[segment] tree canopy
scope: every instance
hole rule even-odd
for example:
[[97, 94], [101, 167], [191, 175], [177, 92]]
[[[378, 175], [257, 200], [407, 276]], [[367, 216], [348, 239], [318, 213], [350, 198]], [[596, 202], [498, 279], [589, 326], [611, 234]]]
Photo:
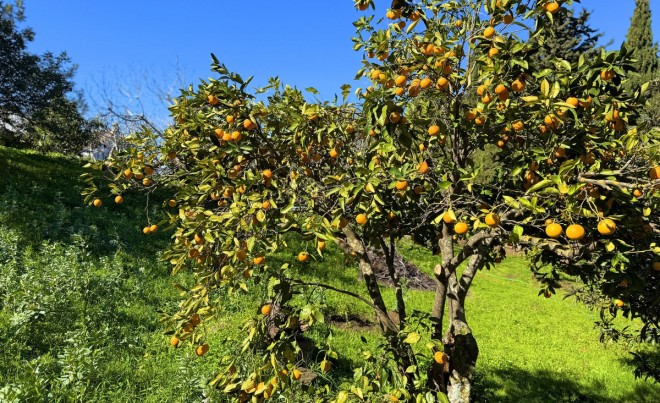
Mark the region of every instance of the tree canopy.
[[[304, 331], [325, 318], [321, 305], [309, 297], [318, 288], [343, 294], [373, 308], [382, 333], [382, 355], [368, 358], [343, 385], [331, 385], [321, 377], [304, 391], [319, 398], [343, 402], [350, 398], [469, 402], [479, 350], [468, 320], [465, 299], [475, 276], [506, 257], [505, 244], [516, 244], [525, 250], [540, 281], [539, 296], [553, 297], [563, 275], [576, 276], [602, 297], [597, 303], [605, 319], [623, 315], [643, 321], [642, 338], [657, 341], [658, 311], [660, 170], [657, 166], [658, 133], [639, 130], [630, 124], [638, 114], [644, 95], [642, 89], [624, 90], [623, 85], [634, 69], [628, 50], [604, 51], [572, 61], [555, 59], [551, 70], [534, 58], [540, 42], [526, 39], [548, 36], [561, 3], [540, 0], [394, 2], [391, 9], [372, 15], [373, 1], [358, 0], [355, 7], [367, 13], [356, 20], [355, 49], [365, 53], [359, 76], [369, 80], [369, 87], [355, 89], [358, 102], [347, 102], [350, 86], [343, 86], [343, 100], [309, 102], [300, 91], [272, 78], [266, 87], [250, 91], [250, 80], [228, 70], [215, 56], [212, 67], [218, 77], [184, 89], [170, 109], [175, 123], [160, 136], [148, 128], [129, 137], [127, 149], [105, 163], [90, 164], [86, 201], [100, 208], [105, 198], [165, 187], [173, 195], [163, 206], [165, 219], [143, 228], [146, 235], [159, 225], [172, 226], [174, 241], [165, 256], [176, 271], [187, 270], [194, 274], [198, 284], [184, 291], [187, 298], [167, 321], [173, 344], [190, 343], [201, 357], [207, 350], [202, 322], [221, 313], [211, 295], [236, 296], [262, 284], [268, 287], [245, 326], [244, 350], [258, 361], [249, 368], [231, 357], [211, 383], [242, 401], [256, 401], [288, 391], [302, 365], [322, 376], [343, 353], [319, 342], [312, 360], [305, 355]], [[405, 237], [439, 254], [434, 271], [436, 286], [434, 305], [421, 312], [410, 309], [407, 291], [393, 265], [397, 244]], [[323, 257], [326, 242], [338, 242], [354, 257], [369, 298], [307, 280], [300, 269]], [[377, 249], [385, 258], [396, 298], [388, 305], [376, 278], [368, 248]], [[496, 145], [497, 173], [483, 178], [474, 156], [488, 145]], [[307, 245], [286, 263], [274, 263], [273, 254], [285, 247], [288, 233], [303, 237]]]
[[42, 55], [31, 54], [27, 49], [28, 43], [34, 39], [34, 32], [28, 28], [21, 29], [18, 25], [23, 19], [23, 6], [21, 1], [15, 4], [0, 2], [0, 142], [9, 146], [32, 147], [44, 150], [57, 151], [77, 154], [86, 146], [93, 142], [95, 134], [101, 127], [100, 123], [83, 117], [84, 104], [81, 99], [72, 97], [74, 88], [73, 77], [75, 69], [66, 53], [55, 55], [49, 52]]

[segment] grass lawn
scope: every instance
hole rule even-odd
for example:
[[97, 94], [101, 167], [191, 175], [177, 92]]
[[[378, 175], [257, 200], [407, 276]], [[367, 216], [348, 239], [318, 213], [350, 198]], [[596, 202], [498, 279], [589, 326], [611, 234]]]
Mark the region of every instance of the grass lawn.
[[[266, 293], [259, 287], [235, 300], [224, 300], [222, 315], [207, 325], [210, 352], [202, 358], [195, 357], [192, 348], [171, 349], [160, 322], [161, 312], [173, 312], [180, 296], [172, 284], [191, 280], [185, 274], [171, 278], [168, 266], [157, 258], [170, 240], [165, 230], [148, 237], [140, 233], [148, 214], [157, 217], [158, 202], [145, 211], [142, 197], [127, 194], [125, 204], [116, 207], [108, 198], [102, 208], [91, 208], [81, 205], [80, 161], [53, 155], [47, 156], [0, 147], [0, 335], [4, 348], [0, 350], [0, 401], [42, 401], [47, 400], [184, 402], [223, 399], [203, 386], [205, 381], [213, 377], [223, 356], [236, 355], [242, 338], [242, 320], [254, 316]], [[475, 401], [504, 402], [594, 401], [599, 402], [655, 402], [660, 394], [660, 386], [634, 379], [624, 346], [600, 344], [594, 326], [597, 315], [571, 299], [563, 299], [561, 293], [549, 299], [536, 296], [538, 289], [522, 257], [509, 257], [493, 270], [478, 273], [468, 297], [467, 316], [480, 347]], [[353, 364], [360, 364], [361, 350], [374, 350], [380, 338], [370, 308], [345, 296], [319, 290], [306, 296], [323, 304], [328, 322], [307, 333], [312, 338], [323, 339], [332, 331], [334, 348], [342, 354], [330, 381], [339, 382]], [[330, 246], [324, 260], [301, 264], [294, 258], [302, 246], [292, 237], [289, 248], [268, 259], [290, 262], [303, 277], [366, 295], [364, 285], [357, 280], [355, 263]], [[436, 258], [420, 248], [405, 242], [400, 245], [402, 255], [430, 274]], [[433, 297], [431, 292], [411, 291], [406, 295], [411, 310], [430, 311]], [[395, 306], [392, 289], [383, 290], [389, 309]]]

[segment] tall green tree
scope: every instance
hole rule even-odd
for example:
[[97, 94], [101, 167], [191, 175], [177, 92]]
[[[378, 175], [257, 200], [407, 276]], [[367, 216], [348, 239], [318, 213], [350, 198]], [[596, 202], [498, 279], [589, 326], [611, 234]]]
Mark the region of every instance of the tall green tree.
[[574, 63], [578, 61], [581, 55], [589, 56], [594, 53], [598, 40], [603, 35], [589, 25], [590, 11], [583, 9], [577, 16], [572, 9], [562, 8], [553, 15], [553, 22], [548, 31], [548, 35], [544, 37], [537, 37], [533, 38], [532, 42], [539, 45], [539, 52], [532, 56], [534, 62], [546, 68], [552, 68], [554, 65], [553, 61], [556, 57]]
[[658, 57], [658, 44], [654, 41], [651, 23], [651, 13], [649, 0], [636, 0], [636, 6], [627, 35], [626, 40], [627, 47], [634, 51], [634, 57], [637, 61], [638, 75], [632, 76], [628, 83], [628, 87], [635, 87], [647, 82], [651, 82], [649, 97], [649, 103], [646, 107], [642, 116], [642, 121], [646, 121], [650, 125], [656, 126], [660, 125], [660, 63]]
[[75, 69], [66, 53], [55, 55], [49, 52], [42, 55], [38, 55], [28, 52], [27, 46], [34, 38], [34, 32], [28, 28], [20, 28], [18, 24], [24, 20], [24, 10], [22, 2], [8, 3], [0, 1], [0, 144], [17, 147], [27, 147], [69, 153], [80, 153], [84, 147], [91, 144], [101, 128], [101, 124], [93, 120], [89, 121], [83, 117], [84, 104], [80, 98], [75, 98], [73, 78]]

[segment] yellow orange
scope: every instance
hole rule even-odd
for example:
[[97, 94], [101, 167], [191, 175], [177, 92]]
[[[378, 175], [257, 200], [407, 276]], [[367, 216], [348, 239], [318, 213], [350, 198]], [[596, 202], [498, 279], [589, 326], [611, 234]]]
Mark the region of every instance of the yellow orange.
[[546, 226], [546, 235], [552, 238], [557, 238], [562, 235], [563, 231], [563, 229], [561, 225], [557, 223], [550, 223], [550, 224]]
[[578, 224], [571, 224], [566, 230], [566, 235], [569, 239], [574, 240], [578, 240], [583, 238], [585, 234], [585, 228]]

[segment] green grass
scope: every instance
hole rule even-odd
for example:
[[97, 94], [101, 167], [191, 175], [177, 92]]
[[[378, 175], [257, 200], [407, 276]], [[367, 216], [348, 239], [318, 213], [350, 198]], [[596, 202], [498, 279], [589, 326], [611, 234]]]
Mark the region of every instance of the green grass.
[[[171, 277], [168, 266], [158, 258], [170, 239], [166, 230], [147, 237], [140, 233], [149, 213], [152, 220], [158, 216], [159, 204], [154, 201], [146, 211], [143, 197], [129, 193], [123, 206], [116, 206], [108, 197], [103, 207], [96, 209], [82, 205], [81, 161], [56, 155], [44, 155], [0, 147], [0, 340], [0, 401], [111, 401], [184, 402], [221, 397], [204, 387], [205, 381], [213, 377], [223, 356], [235, 355], [242, 339], [242, 321], [256, 315], [259, 302], [266, 299], [263, 287], [255, 287], [249, 296], [223, 302], [222, 316], [206, 325], [211, 351], [203, 358], [195, 357], [191, 348], [170, 349], [160, 321], [161, 313], [175, 311], [179, 298], [173, 282], [189, 283], [187, 274]], [[645, 402], [660, 394], [659, 386], [634, 379], [626, 351], [619, 345], [601, 345], [594, 325], [597, 315], [571, 299], [563, 299], [561, 293], [549, 299], [536, 297], [538, 289], [523, 258], [511, 257], [492, 270], [478, 273], [468, 297], [467, 308], [468, 319], [479, 344], [478, 378], [475, 384], [476, 401], [505, 402], [586, 401], [611, 402]], [[321, 341], [332, 331], [332, 345], [341, 355], [330, 380], [337, 383], [350, 375], [350, 367], [361, 364], [361, 350], [375, 350], [380, 338], [369, 306], [340, 294], [316, 290], [305, 297], [323, 305], [326, 316], [336, 318], [307, 332], [308, 337]], [[364, 285], [357, 280], [355, 263], [330, 246], [324, 259], [301, 265], [294, 257], [304, 246], [297, 238], [291, 238], [289, 248], [268, 260], [292, 262], [292, 269], [309, 281], [319, 281], [365, 295]], [[437, 259], [423, 249], [404, 242], [399, 246], [403, 255], [430, 274]], [[433, 297], [431, 292], [411, 291], [406, 294], [409, 310], [429, 312]], [[384, 288], [384, 296], [390, 310], [395, 308], [393, 290]]]

